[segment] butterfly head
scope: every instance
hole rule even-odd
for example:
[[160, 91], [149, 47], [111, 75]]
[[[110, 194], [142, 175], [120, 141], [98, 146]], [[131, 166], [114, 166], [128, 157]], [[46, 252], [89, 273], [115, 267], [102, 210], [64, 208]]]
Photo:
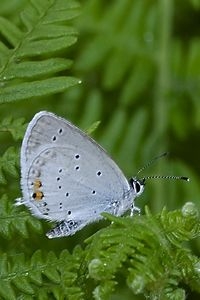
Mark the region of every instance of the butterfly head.
[[[184, 176], [165, 175], [153, 175], [151, 176], [146, 176], [141, 179], [137, 179], [136, 177], [132, 177], [129, 181], [130, 186], [133, 190], [136, 196], [140, 196], [144, 190], [144, 185], [145, 187], [146, 180], [153, 179], [168, 179], [177, 180], [175, 179], [189, 181], [189, 178]], [[166, 152], [154, 158], [137, 172], [137, 175], [143, 171], [159, 159], [164, 157], [168, 155], [168, 152]]]
[[141, 179], [138, 179], [134, 177], [132, 177], [129, 181], [131, 187], [134, 191], [136, 196], [140, 196], [143, 193], [145, 184], [145, 178]]

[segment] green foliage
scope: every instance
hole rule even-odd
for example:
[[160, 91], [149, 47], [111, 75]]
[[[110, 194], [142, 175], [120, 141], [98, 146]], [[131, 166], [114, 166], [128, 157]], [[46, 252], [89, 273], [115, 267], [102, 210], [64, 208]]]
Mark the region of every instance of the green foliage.
[[74, 1], [48, 1], [32, 1], [21, 14], [22, 29], [18, 27], [8, 20], [2, 17], [0, 19], [0, 30], [5, 42], [0, 44], [0, 84], [1, 88], [0, 93], [0, 102], [2, 103], [30, 98], [36, 96], [44, 96], [64, 91], [70, 86], [77, 84], [78, 80], [72, 77], [61, 75], [54, 76], [59, 72], [67, 70], [71, 65], [71, 60], [61, 57], [62, 52], [75, 43], [77, 39], [76, 37], [77, 33], [73, 28], [67, 25], [67, 21], [78, 15], [78, 4]]
[[[187, 299], [192, 300], [199, 299], [200, 265], [199, 257], [200, 249], [200, 237], [199, 172], [200, 88], [199, 82], [200, 54], [199, 21], [200, 6], [198, 0], [182, 1], [116, 1], [86, 0], [81, 3], [81, 15], [79, 3], [73, 0], [28, 1], [2, 0], [0, 6], [0, 146], [0, 299], [111, 299], [152, 299], [156, 300]], [[20, 197], [19, 155], [20, 145], [27, 123], [40, 110], [52, 111], [67, 118], [94, 135], [98, 141], [115, 159], [126, 175], [133, 176], [140, 167], [157, 155], [166, 151], [172, 152], [172, 156], [145, 170], [143, 175], [181, 175], [190, 177], [190, 183], [180, 182], [148, 182], [143, 195], [136, 201], [142, 212], [140, 216], [128, 217], [115, 217], [104, 213], [105, 218], [110, 225], [93, 234], [102, 224], [92, 225], [71, 237], [47, 241], [44, 233], [53, 226], [35, 218], [25, 207], [14, 205], [16, 198]], [[151, 209], [142, 210], [146, 203]], [[78, 32], [80, 38], [76, 44]]]
[[19, 211], [8, 198], [7, 195], [3, 195], [0, 200], [0, 209], [1, 213], [0, 214], [0, 234], [3, 238], [8, 240], [11, 239], [17, 234], [21, 235], [24, 239], [29, 237], [28, 228], [30, 227], [32, 232], [33, 231], [37, 231], [35, 232], [40, 233], [42, 232], [42, 228], [40, 220], [36, 220], [26, 212], [22, 211]]
[[88, 240], [89, 245], [87, 254], [89, 275], [96, 281], [96, 287], [93, 292], [95, 299], [106, 299], [117, 285], [116, 277], [120, 275], [125, 281], [134, 294], [142, 293], [150, 296], [151, 299], [175, 299], [177, 293], [183, 296], [176, 299], [184, 299], [184, 289], [179, 288], [179, 285], [193, 282], [190, 287], [200, 292], [199, 281], [200, 278], [199, 267], [200, 260], [187, 249], [183, 245], [183, 241], [188, 241], [200, 235], [200, 229], [199, 214], [193, 203], [186, 203], [182, 210], [169, 212], [164, 209], [160, 215], [152, 216], [147, 210], [147, 216], [139, 216], [123, 218], [118, 218], [105, 214], [109, 220], [113, 222], [111, 226], [100, 231]]
[[146, 216], [139, 216], [122, 218], [104, 214], [112, 223], [109, 227], [102, 229], [87, 240], [87, 246], [84, 251], [79, 247], [75, 248], [72, 254], [63, 249], [57, 257], [51, 250], [43, 254], [41, 250], [36, 250], [28, 260], [24, 254], [1, 254], [0, 296], [4, 299], [16, 299], [22, 295], [30, 299], [34, 297], [38, 299], [49, 299], [50, 295], [57, 299], [93, 299], [109, 299], [109, 295], [114, 291], [118, 283], [118, 278], [125, 281], [134, 294], [144, 294], [149, 295], [151, 299], [184, 299], [185, 291], [180, 286], [184, 284], [200, 293], [199, 281], [200, 277], [199, 267], [200, 263], [199, 258], [183, 245], [183, 242], [199, 237], [200, 231], [199, 213], [193, 203], [186, 203], [182, 210], [167, 212], [165, 208], [160, 215], [152, 216], [148, 210]]
[[0, 122], [0, 131], [3, 132], [10, 132], [10, 133], [15, 141], [20, 140], [22, 139], [25, 131], [26, 126], [24, 123], [25, 119], [23, 118], [14, 119], [10, 116], [5, 118]]
[[11, 147], [6, 150], [6, 151], [2, 156], [0, 159], [0, 184], [4, 184], [7, 183], [4, 175], [3, 172], [4, 171], [11, 175], [15, 177], [17, 177], [18, 173], [17, 174], [16, 166], [18, 162], [17, 156], [16, 149], [12, 147]]
[[25, 299], [49, 299], [53, 297], [56, 299], [64, 299], [69, 293], [70, 295], [69, 299], [81, 299], [82, 294], [83, 294], [78, 286], [73, 286], [76, 280], [78, 269], [78, 264], [81, 260], [82, 250], [77, 248], [71, 256], [67, 250], [62, 251], [58, 258], [51, 250], [45, 255], [39, 250], [32, 255], [28, 263], [24, 255], [22, 254], [17, 254], [9, 256], [3, 253], [0, 265], [1, 273], [0, 294], [3, 299], [13, 300], [24, 295]]

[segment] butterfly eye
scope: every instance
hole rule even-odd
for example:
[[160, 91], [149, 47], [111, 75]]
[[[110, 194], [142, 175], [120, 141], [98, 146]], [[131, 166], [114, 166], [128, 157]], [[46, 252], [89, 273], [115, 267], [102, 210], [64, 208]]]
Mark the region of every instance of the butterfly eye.
[[139, 193], [141, 189], [141, 186], [137, 181], [135, 185], [136, 189], [136, 192]]

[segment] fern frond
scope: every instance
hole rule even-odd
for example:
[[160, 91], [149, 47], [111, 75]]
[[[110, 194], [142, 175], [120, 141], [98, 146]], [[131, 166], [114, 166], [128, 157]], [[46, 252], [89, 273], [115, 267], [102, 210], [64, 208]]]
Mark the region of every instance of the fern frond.
[[42, 96], [49, 95], [53, 93], [64, 91], [68, 88], [80, 82], [76, 79], [72, 77], [67, 77], [62, 76], [58, 77], [53, 77], [51, 78], [38, 81], [29, 82], [21, 83], [15, 86], [10, 86], [3, 89], [4, 93], [3, 98], [1, 102], [3, 103], [7, 102], [7, 98], [10, 101], [15, 101], [21, 99], [25, 99], [37, 96]]
[[24, 135], [25, 129], [27, 125], [25, 124], [24, 123], [25, 119], [23, 118], [14, 119], [11, 117], [6, 117], [8, 118], [4, 118], [0, 123], [0, 132], [10, 132], [12, 136], [15, 141], [22, 139]]
[[8, 20], [0, 17], [0, 31], [7, 43], [1, 43], [0, 50], [0, 82], [1, 86], [0, 93], [0, 102], [3, 103], [21, 99], [25, 99], [37, 96], [47, 95], [60, 92], [65, 90], [70, 86], [77, 84], [79, 80], [72, 77], [60, 75], [59, 72], [66, 71], [70, 67], [72, 62], [61, 55], [67, 48], [75, 43], [77, 39], [77, 32], [67, 24], [69, 20], [73, 19], [79, 12], [79, 6], [76, 1], [71, 0], [65, 1], [60, 1], [52, 0], [50, 1], [31, 1], [30, 5], [24, 11], [21, 15], [21, 20], [25, 30], [19, 28]]
[[[187, 51], [187, 57], [185, 54], [185, 49], [184, 44], [177, 40], [173, 45], [173, 51], [172, 72], [173, 76], [172, 81], [172, 94], [174, 102], [173, 107], [171, 118], [173, 130], [178, 137], [181, 138], [186, 137], [190, 130], [194, 131], [194, 128], [200, 128], [200, 115], [199, 96], [200, 92], [199, 85], [198, 68], [200, 61], [200, 43], [199, 39], [193, 39], [189, 45]], [[188, 119], [188, 113], [186, 108], [190, 104], [193, 109], [193, 114], [190, 121]], [[180, 109], [180, 103], [184, 103], [182, 105], [182, 109]], [[181, 101], [184, 97], [185, 102]], [[187, 122], [184, 121], [187, 120]]]
[[18, 166], [19, 162], [19, 156], [17, 150], [13, 147], [11, 147], [6, 150], [6, 152], [0, 158], [0, 184], [4, 184], [7, 183], [6, 178], [5, 180], [4, 172], [16, 178], [18, 175], [18, 173], [16, 167]]
[[146, 216], [136, 216], [133, 218], [120, 218], [105, 214], [103, 215], [113, 222], [111, 226], [100, 231], [88, 239], [87, 256], [89, 276], [95, 280], [96, 286], [93, 293], [96, 299], [108, 297], [114, 289], [117, 284], [117, 278], [119, 274], [126, 280], [127, 284], [134, 294], [145, 294], [149, 295], [151, 299], [175, 299], [175, 296], [180, 294], [185, 295], [185, 290], [178, 287], [182, 284], [199, 292], [200, 288], [198, 284], [200, 277], [198, 270], [198, 266], [200, 262], [199, 258], [192, 254], [190, 250], [184, 246], [183, 242], [188, 241], [200, 236], [200, 228], [199, 213], [196, 207], [191, 203], [187, 203], [182, 210], [171, 212], [164, 211], [158, 216], [152, 216], [148, 211]]
[[[48, 293], [52, 293], [56, 299], [66, 296], [70, 299], [91, 299], [93, 294], [95, 299], [105, 299], [111, 295], [119, 283], [117, 279], [119, 275], [126, 280], [128, 286], [134, 294], [144, 294], [149, 295], [151, 299], [173, 299], [177, 295], [185, 295], [184, 288], [177, 288], [182, 285], [200, 293], [199, 282], [200, 276], [198, 267], [200, 263], [199, 258], [192, 254], [190, 250], [184, 246], [183, 241], [189, 241], [200, 236], [200, 225], [198, 212], [193, 203], [186, 203], [182, 210], [171, 212], [164, 211], [159, 215], [153, 217], [147, 209], [146, 216], [139, 216], [122, 218], [103, 213], [112, 222], [111, 226], [101, 230], [87, 240], [88, 245], [84, 251], [77, 247], [71, 256], [67, 251], [61, 252], [59, 260], [52, 251], [45, 257], [40, 250], [34, 253], [30, 261], [18, 255], [13, 255], [13, 261], [6, 257], [6, 265], [10, 266], [8, 270], [1, 267], [3, 271], [0, 276], [0, 282], [7, 281], [9, 276], [9, 285], [5, 288], [10, 288], [14, 294], [13, 284], [17, 290], [17, 295], [30, 295], [37, 298], [42, 285], [41, 299], [46, 298]], [[14, 231], [27, 238], [27, 232], [25, 224], [25, 215], [18, 214], [4, 195], [0, 201], [1, 206], [0, 229], [3, 236], [9, 239]], [[26, 220], [33, 219], [33, 226], [40, 226], [40, 221], [28, 216]], [[7, 299], [4, 295], [0, 284], [0, 295]]]
[[86, 131], [88, 135], [90, 135], [97, 129], [100, 124], [100, 121], [97, 121], [92, 124], [91, 125]]
[[10, 201], [10, 199], [8, 199], [7, 195], [3, 195], [0, 200], [0, 235], [7, 239], [11, 239], [17, 234], [21, 235], [23, 238], [27, 238], [29, 236], [28, 227], [32, 230], [38, 232], [36, 233], [41, 234], [42, 230], [42, 226], [40, 221], [24, 211], [19, 211], [19, 209], [18, 208], [14, 206], [14, 201]]
[[[56, 299], [82, 299], [83, 294], [80, 288], [76, 284], [78, 269], [81, 259], [82, 253], [81, 255], [82, 250], [77, 247], [74, 251], [72, 256], [67, 250], [62, 251], [59, 257], [58, 257], [51, 251], [45, 255], [39, 250], [34, 253], [28, 263], [26, 262], [25, 255], [21, 254], [10, 256], [4, 254], [1, 256], [0, 265], [1, 272], [0, 277], [0, 294], [3, 299], [17, 299], [21, 297], [30, 297], [38, 299], [48, 299], [52, 296]], [[26, 300], [30, 298], [22, 298]]]
[[159, 217], [165, 233], [168, 240], [177, 247], [181, 247], [181, 243], [198, 237], [200, 233], [200, 223], [198, 222], [197, 221], [199, 217], [199, 213], [198, 212], [195, 208], [193, 203], [191, 202], [187, 202], [184, 206], [182, 210], [183, 211], [175, 211], [169, 212], [165, 209], [164, 208]]

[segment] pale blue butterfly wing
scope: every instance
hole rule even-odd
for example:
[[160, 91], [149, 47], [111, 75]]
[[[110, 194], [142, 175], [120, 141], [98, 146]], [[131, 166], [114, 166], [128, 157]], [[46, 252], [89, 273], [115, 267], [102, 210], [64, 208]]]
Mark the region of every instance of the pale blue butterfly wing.
[[69, 122], [49, 112], [39, 112], [28, 125], [22, 145], [21, 156], [21, 182], [23, 198], [20, 202], [30, 208], [33, 214], [40, 218], [60, 222], [57, 227], [51, 230], [47, 235], [49, 238], [70, 235], [79, 230], [89, 223], [93, 222], [101, 218], [100, 213], [107, 212], [117, 215], [121, 215], [133, 205], [133, 200], [137, 195], [137, 190], [131, 186], [117, 165], [97, 143], [76, 127]]

